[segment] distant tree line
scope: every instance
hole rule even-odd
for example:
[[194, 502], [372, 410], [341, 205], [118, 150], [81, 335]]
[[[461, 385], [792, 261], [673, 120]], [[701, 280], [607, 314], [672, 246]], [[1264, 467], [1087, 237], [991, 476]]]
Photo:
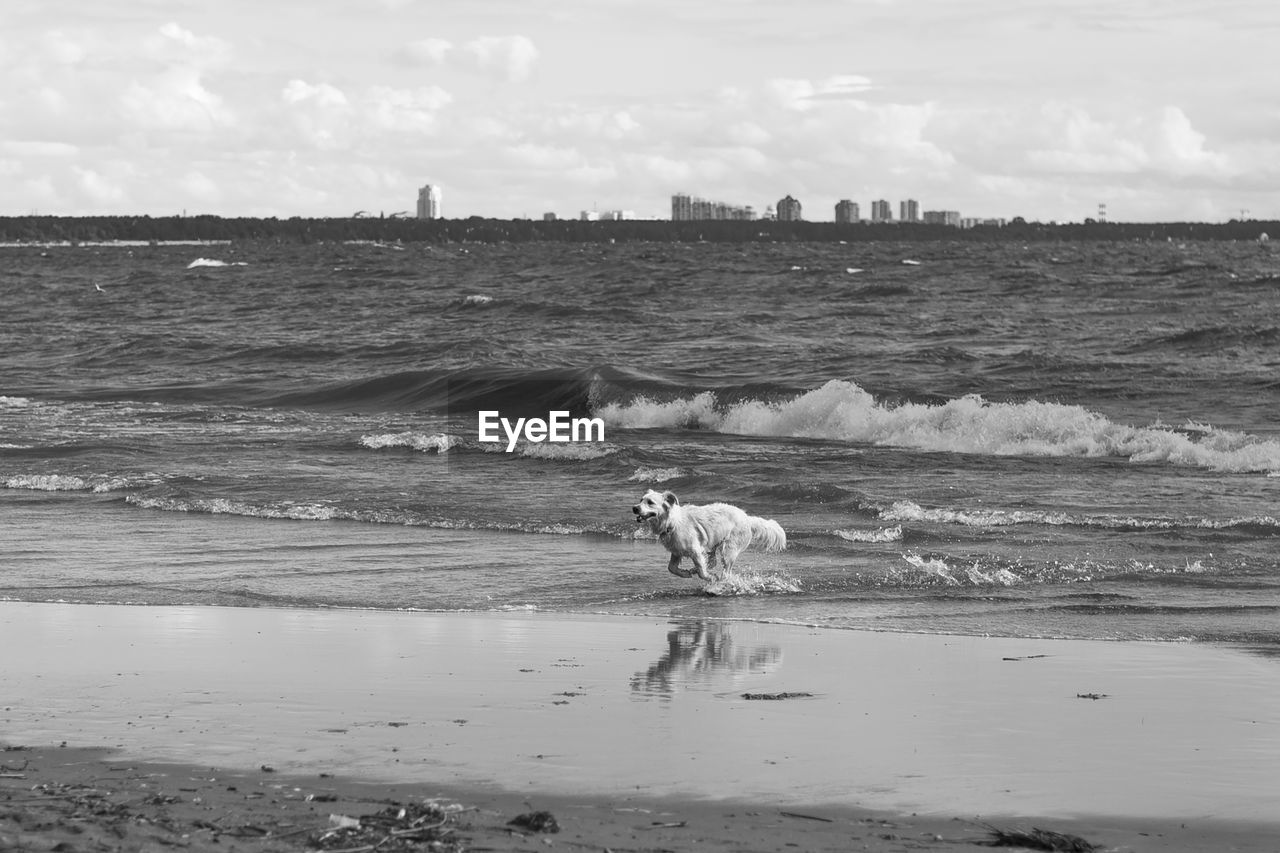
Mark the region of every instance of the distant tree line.
[[1007, 241], [1257, 240], [1263, 232], [1280, 239], [1280, 223], [1273, 221], [1235, 220], [1225, 223], [1134, 223], [1124, 222], [1042, 223], [1016, 218], [1004, 226], [979, 226], [967, 229], [915, 223], [848, 224], [831, 222], [622, 220], [618, 221], [459, 219], [425, 220], [399, 217], [313, 218], [230, 218], [202, 215], [161, 217], [133, 216], [62, 217], [48, 216], [0, 217], [0, 242], [61, 242], [218, 240], [305, 243], [352, 240], [445, 243], [472, 242], [791, 242], [932, 241], [936, 240]]

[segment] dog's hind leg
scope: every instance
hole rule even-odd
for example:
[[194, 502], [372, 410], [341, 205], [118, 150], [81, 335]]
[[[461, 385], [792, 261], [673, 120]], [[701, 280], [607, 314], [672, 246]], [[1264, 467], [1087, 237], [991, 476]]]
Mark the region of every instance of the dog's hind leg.
[[692, 577], [695, 571], [691, 570], [680, 569], [681, 557], [673, 554], [669, 561], [668, 568], [669, 572], [677, 577], [686, 578]]
[[726, 571], [731, 569], [740, 553], [749, 545], [751, 536], [750, 531], [734, 531], [722, 544], [719, 548], [723, 566]]

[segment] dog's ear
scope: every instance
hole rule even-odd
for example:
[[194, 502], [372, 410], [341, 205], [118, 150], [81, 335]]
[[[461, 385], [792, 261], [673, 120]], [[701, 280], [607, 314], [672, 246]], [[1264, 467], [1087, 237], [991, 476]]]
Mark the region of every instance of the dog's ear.
[[665, 503], [670, 506], [675, 506], [679, 504], [679, 501], [676, 495], [670, 491], [666, 491], [663, 496]]

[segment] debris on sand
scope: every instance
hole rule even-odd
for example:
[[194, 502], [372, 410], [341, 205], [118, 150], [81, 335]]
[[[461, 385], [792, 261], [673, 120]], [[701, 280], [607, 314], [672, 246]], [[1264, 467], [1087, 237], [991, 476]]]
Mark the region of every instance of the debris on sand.
[[321, 850], [402, 851], [428, 849], [442, 853], [459, 853], [465, 849], [463, 841], [455, 836], [455, 830], [451, 823], [454, 817], [463, 808], [428, 802], [419, 804], [388, 806], [378, 813], [352, 818], [341, 815], [331, 815], [329, 828], [311, 835], [309, 840], [311, 848]]
[[807, 692], [788, 692], [766, 693], [752, 693], [748, 692], [741, 694], [743, 699], [750, 700], [780, 700], [796, 698], [812, 698], [814, 694]]
[[536, 811], [518, 815], [507, 823], [510, 825], [514, 825], [533, 832], [557, 833], [560, 828], [555, 817], [549, 811]]
[[976, 842], [980, 845], [994, 847], [1019, 847], [1033, 850], [1050, 851], [1057, 853], [1091, 853], [1103, 849], [1078, 836], [1035, 828], [1029, 831], [1013, 830], [1004, 830], [987, 825], [987, 829], [994, 837], [990, 840]]

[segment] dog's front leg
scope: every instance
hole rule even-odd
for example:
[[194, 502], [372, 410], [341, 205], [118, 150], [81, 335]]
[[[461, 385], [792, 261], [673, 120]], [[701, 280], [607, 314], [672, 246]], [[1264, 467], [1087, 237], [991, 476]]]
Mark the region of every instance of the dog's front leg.
[[680, 568], [681, 558], [679, 555], [672, 555], [668, 565], [668, 571], [675, 576], [683, 578], [688, 578], [692, 576], [693, 572], [689, 570], [684, 570]]
[[708, 572], [706, 553], [700, 550], [695, 550], [691, 557], [698, 575], [702, 580], [709, 581], [715, 580]]

